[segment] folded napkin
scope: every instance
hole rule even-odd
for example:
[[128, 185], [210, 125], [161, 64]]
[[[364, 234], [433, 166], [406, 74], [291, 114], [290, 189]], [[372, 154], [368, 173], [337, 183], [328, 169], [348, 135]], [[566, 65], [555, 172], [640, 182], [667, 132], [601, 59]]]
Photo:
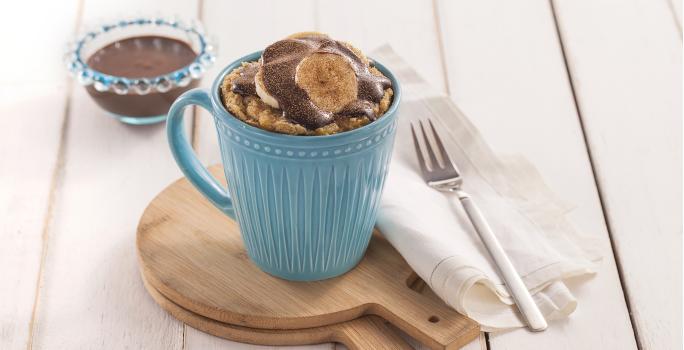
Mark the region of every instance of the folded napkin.
[[410, 123], [429, 118], [433, 121], [452, 159], [458, 166], [464, 178], [464, 188], [480, 208], [547, 320], [566, 317], [576, 309], [577, 302], [564, 282], [566, 278], [595, 273], [601, 260], [597, 240], [576, 230], [566, 217], [569, 208], [549, 190], [534, 167], [521, 157], [502, 158], [493, 153], [476, 129], [448, 97], [435, 91], [388, 47], [384, 46], [371, 53], [373, 57], [390, 67], [402, 83], [404, 94], [400, 113], [394, 153], [377, 224], [385, 236], [433, 291], [449, 305], [481, 324], [484, 331], [502, 330], [525, 326], [492, 261], [455, 195], [436, 191], [428, 187], [422, 178], [410, 132]]

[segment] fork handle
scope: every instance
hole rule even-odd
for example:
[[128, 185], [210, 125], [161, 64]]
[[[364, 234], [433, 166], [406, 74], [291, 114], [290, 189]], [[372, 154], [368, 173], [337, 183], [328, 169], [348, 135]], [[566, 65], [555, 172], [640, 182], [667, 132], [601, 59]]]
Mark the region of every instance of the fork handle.
[[547, 322], [532, 297], [520, 276], [515, 269], [489, 225], [479, 209], [468, 194], [458, 189], [456, 192], [469, 218], [499, 270], [507, 287], [519, 310], [528, 323], [530, 329], [534, 331], [544, 331], [547, 327]]

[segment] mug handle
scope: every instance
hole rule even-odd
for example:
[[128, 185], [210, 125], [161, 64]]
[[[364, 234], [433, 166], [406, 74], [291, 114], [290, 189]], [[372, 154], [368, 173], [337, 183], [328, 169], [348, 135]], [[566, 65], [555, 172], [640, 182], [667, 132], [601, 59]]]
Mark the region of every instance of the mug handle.
[[184, 117], [184, 110], [187, 106], [194, 105], [198, 105], [213, 114], [213, 108], [210, 95], [208, 90], [199, 88], [195, 88], [184, 93], [176, 99], [170, 108], [167, 120], [167, 135], [170, 147], [175, 160], [184, 174], [193, 185], [212, 203], [226, 214], [234, 218], [234, 206], [227, 189], [222, 186], [218, 182], [201, 163], [195, 154], [185, 134], [183, 119]]

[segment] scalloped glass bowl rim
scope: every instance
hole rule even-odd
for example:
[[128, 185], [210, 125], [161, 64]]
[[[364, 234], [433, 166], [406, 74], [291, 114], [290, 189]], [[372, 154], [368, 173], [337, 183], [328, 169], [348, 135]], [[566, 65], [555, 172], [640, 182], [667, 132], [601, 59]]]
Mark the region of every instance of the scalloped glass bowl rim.
[[[184, 77], [190, 77], [188, 83], [181, 86], [187, 86], [191, 80], [197, 80], [202, 78], [215, 59], [215, 55], [208, 49], [212, 46], [207, 36], [195, 24], [187, 26], [181, 20], [173, 19], [142, 17], [131, 18], [112, 22], [104, 23], [78, 37], [74, 43], [75, 48], [68, 52], [69, 56], [68, 60], [70, 72], [77, 78], [86, 71], [90, 72], [89, 82], [84, 83], [79, 80], [80, 85], [87, 86], [93, 85], [100, 80], [108, 86], [105, 91], [116, 90], [112, 88], [119, 81], [125, 84], [128, 90], [126, 93], [116, 93], [122, 95], [134, 93], [144, 95], [136, 91], [135, 86], [137, 82], [143, 81], [149, 84], [148, 94], [165, 78], [173, 85], [180, 86], [177, 81]], [[199, 41], [199, 51], [193, 61], [179, 69], [152, 77], [124, 77], [107, 74], [90, 67], [82, 56], [82, 51], [90, 41], [101, 35], [107, 35], [110, 31], [115, 29], [124, 30], [129, 27], [139, 28], [147, 25], [164, 26], [193, 35]], [[201, 69], [199, 73], [194, 73], [189, 70], [192, 65], [198, 65]]]

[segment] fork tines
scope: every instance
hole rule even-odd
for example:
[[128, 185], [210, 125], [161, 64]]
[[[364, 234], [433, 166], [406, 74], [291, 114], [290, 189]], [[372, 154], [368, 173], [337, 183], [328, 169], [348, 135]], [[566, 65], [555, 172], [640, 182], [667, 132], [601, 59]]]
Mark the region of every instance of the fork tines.
[[[449, 157], [448, 153], [431, 120], [428, 118], [428, 123], [430, 127], [436, 147], [433, 147], [433, 142], [431, 142], [425, 130], [422, 120], [419, 123], [423, 141], [424, 147], [422, 147], [418, 139], [413, 123], [411, 123], [411, 131], [421, 169], [426, 176], [436, 171], [441, 170], [440, 172], [446, 171], [452, 174], [452, 176], [459, 176], [458, 171], [456, 166]], [[429, 159], [429, 163], [425, 160], [423, 153], [426, 153]]]

